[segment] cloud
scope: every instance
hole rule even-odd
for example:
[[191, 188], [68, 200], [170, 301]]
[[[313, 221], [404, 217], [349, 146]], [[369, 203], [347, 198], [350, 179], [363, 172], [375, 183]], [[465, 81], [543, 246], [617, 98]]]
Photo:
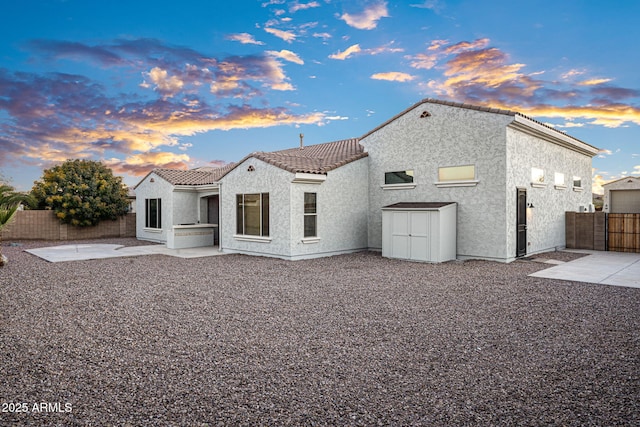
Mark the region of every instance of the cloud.
[[593, 125], [613, 128], [627, 125], [631, 123], [640, 124], [640, 108], [636, 105], [640, 95], [639, 90], [606, 85], [602, 81], [597, 84], [583, 84], [570, 82], [572, 78], [586, 73], [586, 71], [573, 69], [565, 73], [562, 81], [546, 81], [542, 79], [543, 71], [525, 72], [526, 64], [512, 62], [507, 54], [496, 47], [491, 47], [489, 39], [484, 38], [473, 41], [465, 41], [449, 46], [440, 44], [428, 53], [409, 57], [412, 61], [411, 66], [415, 68], [425, 68], [442, 67], [444, 79], [431, 80], [426, 85], [427, 90], [452, 100], [518, 111], [532, 116], [564, 120], [565, 124], [557, 126], [566, 128]]
[[401, 82], [405, 82], [413, 80], [417, 77], [415, 76], [401, 72], [385, 72], [381, 73], [372, 74], [371, 78], [375, 80], [381, 80]]
[[282, 50], [278, 52], [276, 51], [267, 51], [266, 53], [272, 56], [283, 59], [287, 61], [302, 65], [304, 64], [304, 62], [298, 55], [291, 51], [287, 50]]
[[609, 82], [613, 79], [603, 78], [593, 78], [595, 79], [590, 79], [579, 82], [578, 85], [585, 86], [589, 86], [598, 85]]
[[382, 18], [390, 16], [387, 9], [387, 2], [377, 2], [365, 8], [361, 13], [353, 14], [345, 13], [339, 17], [341, 20], [345, 21], [348, 25], [357, 29], [366, 30], [371, 30], [376, 28], [379, 20]]
[[[46, 164], [73, 158], [102, 159], [121, 159], [116, 167], [129, 173], [146, 170], [155, 165], [185, 165], [192, 145], [183, 141], [183, 137], [218, 130], [309, 124], [322, 125], [329, 121], [322, 112], [297, 113], [283, 107], [267, 107], [265, 92], [295, 89], [278, 59], [301, 62], [295, 53], [284, 50], [262, 55], [216, 57], [178, 46], [164, 45], [158, 40], [140, 39], [136, 40], [120, 40], [93, 46], [61, 42], [32, 42], [32, 52], [39, 55], [45, 46], [52, 48], [47, 55], [39, 56], [39, 61], [47, 61], [48, 69], [56, 69], [57, 61], [75, 60], [86, 66], [95, 65], [117, 71], [106, 86], [79, 74], [14, 72], [0, 68], [0, 115], [5, 118], [0, 122], [0, 164]], [[121, 89], [140, 87], [155, 89], [131, 92]], [[180, 153], [165, 154], [174, 150]]]
[[168, 96], [172, 96], [179, 92], [184, 87], [184, 83], [178, 76], [169, 76], [167, 71], [155, 66], [147, 73], [145, 73], [146, 77], [155, 85], [155, 89], [164, 95]]
[[241, 42], [239, 43], [245, 44], [264, 45], [265, 43], [260, 41], [256, 41], [253, 35], [252, 35], [248, 33], [239, 33], [237, 34], [231, 34], [225, 37], [227, 40], [236, 41]]
[[564, 79], [570, 79], [570, 78], [584, 74], [586, 73], [584, 72], [586, 71], [582, 70], [573, 69], [561, 75], [561, 78]]
[[341, 60], [345, 60], [352, 56], [359, 55], [357, 54], [375, 55], [387, 53], [392, 53], [403, 52], [405, 49], [392, 47], [394, 43], [393, 41], [385, 45], [374, 48], [362, 49], [359, 44], [355, 44], [349, 47], [343, 51], [332, 54], [328, 56], [331, 59]]
[[263, 29], [269, 33], [289, 43], [292, 43], [297, 37], [297, 35], [291, 31], [289, 31], [281, 30], [269, 27], [267, 27]]
[[102, 161], [116, 173], [137, 176], [141, 176], [145, 175], [152, 170], [156, 168], [187, 169], [190, 158], [185, 154], [178, 154], [170, 152], [150, 152], [146, 153], [141, 153], [130, 156], [122, 160], [115, 158], [106, 159]]
[[354, 44], [346, 49], [346, 50], [329, 55], [329, 58], [334, 59], [340, 60], [344, 60], [355, 54], [361, 52], [361, 49], [359, 44]]
[[329, 33], [326, 32], [322, 33], [315, 33], [314, 32], [313, 37], [317, 38], [321, 38], [326, 41], [327, 40], [333, 37], [332, 36], [330, 33]]
[[423, 3], [419, 4], [410, 4], [410, 7], [418, 8], [427, 9], [433, 10], [434, 12], [439, 13], [443, 8], [444, 10], [444, 5], [438, 0], [424, 0]]
[[293, 14], [300, 10], [305, 10], [307, 9], [320, 7], [320, 3], [316, 1], [312, 1], [308, 3], [304, 4], [298, 3], [296, 0], [289, 8], [289, 12]]

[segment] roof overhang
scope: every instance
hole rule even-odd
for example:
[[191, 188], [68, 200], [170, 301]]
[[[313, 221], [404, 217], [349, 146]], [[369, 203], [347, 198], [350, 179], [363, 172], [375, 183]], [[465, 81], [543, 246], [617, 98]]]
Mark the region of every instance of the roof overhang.
[[593, 157], [598, 154], [599, 149], [574, 138], [559, 131], [553, 129], [519, 114], [516, 114], [512, 122], [508, 126], [512, 128], [537, 137], [566, 148], [570, 149], [586, 156]]

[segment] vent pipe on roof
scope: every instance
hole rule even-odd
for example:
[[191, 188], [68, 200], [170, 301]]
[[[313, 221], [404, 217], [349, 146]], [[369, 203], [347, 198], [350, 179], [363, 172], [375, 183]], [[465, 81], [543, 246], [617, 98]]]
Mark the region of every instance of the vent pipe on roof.
[[304, 144], [303, 140], [304, 138], [304, 134], [302, 133], [299, 134], [300, 140], [300, 149], [302, 150], [304, 148]]

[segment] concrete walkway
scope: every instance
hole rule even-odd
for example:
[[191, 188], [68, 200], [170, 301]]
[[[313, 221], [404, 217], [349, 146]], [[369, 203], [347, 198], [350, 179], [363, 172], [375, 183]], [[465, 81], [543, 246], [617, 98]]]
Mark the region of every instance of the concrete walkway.
[[49, 247], [28, 249], [25, 251], [51, 262], [60, 262], [108, 258], [134, 256], [160, 254], [184, 258], [193, 258], [209, 256], [222, 255], [217, 246], [213, 247], [204, 247], [180, 249], [169, 249], [164, 245], [150, 245], [126, 247], [122, 245], [110, 244], [72, 244]]
[[587, 253], [590, 255], [531, 274], [530, 276], [555, 279], [629, 287], [640, 288], [640, 254], [636, 253], [609, 252], [597, 251], [576, 251], [571, 252]]

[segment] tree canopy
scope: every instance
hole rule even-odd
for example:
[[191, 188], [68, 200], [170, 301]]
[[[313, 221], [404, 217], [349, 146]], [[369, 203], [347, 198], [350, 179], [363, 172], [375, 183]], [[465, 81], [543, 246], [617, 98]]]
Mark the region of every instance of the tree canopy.
[[62, 222], [76, 226], [89, 226], [98, 224], [102, 220], [114, 220], [128, 212], [127, 188], [122, 182], [122, 178], [114, 176], [112, 170], [100, 162], [76, 159], [66, 161], [60, 165], [44, 170], [41, 180], [35, 182], [31, 194], [36, 200], [38, 209], [52, 209]]

